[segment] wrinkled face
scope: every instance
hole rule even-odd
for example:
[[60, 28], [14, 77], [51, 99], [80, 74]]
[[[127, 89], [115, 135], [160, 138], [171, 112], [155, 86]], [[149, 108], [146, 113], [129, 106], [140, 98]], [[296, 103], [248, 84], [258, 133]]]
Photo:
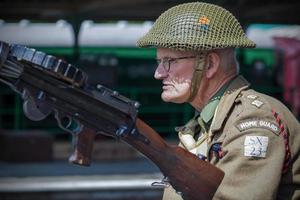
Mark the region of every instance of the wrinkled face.
[[[186, 102], [190, 96], [191, 84], [195, 66], [196, 62], [195, 53], [191, 52], [187, 52], [177, 51], [165, 48], [157, 48], [157, 59], [159, 63], [157, 67], [154, 75], [155, 79], [162, 81], [162, 92], [161, 97], [165, 102], [182, 103]], [[170, 62], [170, 68], [168, 67]], [[180, 58], [182, 59], [175, 59]]]

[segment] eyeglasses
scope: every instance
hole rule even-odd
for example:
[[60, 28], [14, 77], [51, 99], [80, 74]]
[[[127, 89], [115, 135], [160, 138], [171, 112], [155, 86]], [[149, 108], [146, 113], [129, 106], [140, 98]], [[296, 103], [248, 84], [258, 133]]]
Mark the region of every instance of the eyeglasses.
[[185, 59], [196, 58], [196, 56], [185, 56], [185, 57], [169, 58], [156, 59], [158, 65], [162, 63], [163, 66], [166, 71], [169, 72], [171, 67], [171, 64], [176, 61], [178, 60]]

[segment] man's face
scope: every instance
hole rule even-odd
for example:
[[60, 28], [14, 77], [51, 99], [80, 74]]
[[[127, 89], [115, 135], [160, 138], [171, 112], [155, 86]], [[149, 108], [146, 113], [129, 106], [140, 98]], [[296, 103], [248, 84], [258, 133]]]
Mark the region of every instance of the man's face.
[[[157, 48], [157, 58], [160, 62], [158, 65], [154, 75], [155, 79], [162, 80], [162, 92], [161, 97], [165, 102], [182, 103], [186, 102], [190, 96], [191, 84], [192, 79], [196, 60], [195, 55], [191, 52], [187, 52], [177, 51], [165, 48]], [[170, 63], [170, 68], [168, 67]], [[175, 59], [180, 58], [182, 59]]]

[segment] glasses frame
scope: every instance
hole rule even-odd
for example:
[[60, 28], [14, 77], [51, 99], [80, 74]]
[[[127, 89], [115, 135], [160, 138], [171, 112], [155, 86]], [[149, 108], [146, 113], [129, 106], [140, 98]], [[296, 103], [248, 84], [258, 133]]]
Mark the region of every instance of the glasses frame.
[[163, 68], [168, 72], [170, 71], [171, 65], [174, 62], [178, 60], [185, 59], [197, 58], [195, 57], [197, 56], [182, 56], [184, 57], [168, 58], [156, 59], [158, 65], [160, 65], [162, 63]]

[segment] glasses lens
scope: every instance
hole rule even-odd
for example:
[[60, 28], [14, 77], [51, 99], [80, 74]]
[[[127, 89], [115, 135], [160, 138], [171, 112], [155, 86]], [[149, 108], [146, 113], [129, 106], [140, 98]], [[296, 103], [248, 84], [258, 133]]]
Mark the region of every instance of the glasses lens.
[[167, 71], [169, 71], [170, 67], [170, 63], [169, 59], [156, 59], [157, 65], [158, 65], [162, 64], [163, 68]]
[[163, 66], [166, 71], [169, 72], [171, 67], [171, 64], [175, 61], [183, 59], [188, 59], [197, 57], [195, 56], [186, 56], [186, 57], [170, 58], [156, 59], [157, 63], [157, 65], [160, 65], [162, 63]]
[[156, 59], [157, 65], [159, 65], [160, 64], [162, 60], [160, 59]]

